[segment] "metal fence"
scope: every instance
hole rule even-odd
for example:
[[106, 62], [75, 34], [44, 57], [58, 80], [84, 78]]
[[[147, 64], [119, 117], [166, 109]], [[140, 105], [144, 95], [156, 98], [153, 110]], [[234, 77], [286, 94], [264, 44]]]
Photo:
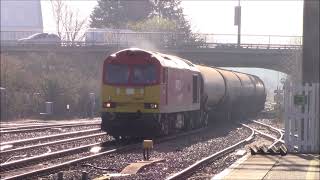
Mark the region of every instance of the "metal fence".
[[[237, 34], [203, 34], [197, 33], [193, 34], [191, 38], [184, 34], [167, 32], [125, 32], [95, 31], [93, 32], [85, 32], [83, 39], [71, 42], [62, 39], [59, 45], [64, 46], [120, 46], [124, 47], [137, 46], [143, 47], [144, 46], [153, 46], [158, 48], [185, 47], [214, 48], [233, 48], [237, 47], [263, 49], [294, 49], [301, 48], [302, 42], [302, 37], [300, 36], [263, 35], [247, 35], [245, 34], [241, 35], [241, 46], [237, 45]], [[17, 40], [20, 38], [27, 37], [35, 32], [22, 31], [18, 32], [1, 31], [1, 44], [8, 45], [22, 45]], [[25, 44], [30, 45], [51, 44], [42, 41], [38, 43], [34, 42]]]
[[319, 153], [320, 144], [319, 135], [320, 130], [319, 129], [319, 83], [308, 84], [304, 85], [291, 83], [286, 83], [284, 87], [285, 89], [285, 142], [290, 152], [311, 153]]

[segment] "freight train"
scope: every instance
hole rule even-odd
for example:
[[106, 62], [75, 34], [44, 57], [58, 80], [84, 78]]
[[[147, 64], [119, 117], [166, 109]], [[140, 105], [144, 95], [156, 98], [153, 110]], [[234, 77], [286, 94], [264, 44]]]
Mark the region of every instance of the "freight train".
[[266, 93], [264, 84], [261, 79], [256, 76], [224, 69], [194, 64], [188, 60], [176, 56], [134, 48], [129, 48], [117, 52], [107, 57], [104, 62], [103, 66], [102, 89], [102, 106], [101, 119], [102, 117], [101, 129], [116, 137], [146, 137], [162, 135], [167, 135], [171, 133], [203, 127], [216, 122], [217, 118], [222, 117], [226, 120], [230, 121], [239, 117], [246, 117], [257, 113], [263, 109], [266, 98]]

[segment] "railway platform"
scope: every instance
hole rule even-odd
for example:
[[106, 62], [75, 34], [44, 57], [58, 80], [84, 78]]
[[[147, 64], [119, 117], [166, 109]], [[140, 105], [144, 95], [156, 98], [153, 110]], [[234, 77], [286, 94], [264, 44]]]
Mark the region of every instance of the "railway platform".
[[306, 179], [311, 180], [316, 179], [320, 179], [320, 174], [319, 176], [320, 169], [319, 154], [289, 154], [285, 156], [275, 155], [247, 155], [241, 158], [228, 168], [223, 171], [212, 178], [212, 180], [222, 179], [225, 180], [238, 180], [242, 179], [251, 180], [272, 180], [276, 179], [301, 180]]

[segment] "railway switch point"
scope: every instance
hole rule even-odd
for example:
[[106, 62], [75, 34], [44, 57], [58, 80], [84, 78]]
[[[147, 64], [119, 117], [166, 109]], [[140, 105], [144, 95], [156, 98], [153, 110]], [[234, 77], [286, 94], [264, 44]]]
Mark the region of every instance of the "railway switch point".
[[150, 152], [152, 148], [153, 150], [153, 141], [151, 140], [144, 140], [143, 143], [143, 154], [144, 160], [149, 160], [150, 158]]

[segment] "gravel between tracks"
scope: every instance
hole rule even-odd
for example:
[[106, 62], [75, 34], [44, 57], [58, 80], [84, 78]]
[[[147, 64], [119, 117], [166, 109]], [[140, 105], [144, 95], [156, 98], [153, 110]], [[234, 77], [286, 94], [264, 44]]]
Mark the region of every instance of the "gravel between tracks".
[[[237, 150], [227, 155], [218, 159], [215, 161], [209, 164], [208, 164], [200, 169], [194, 174], [187, 179], [192, 180], [205, 180], [210, 179], [215, 175], [216, 175], [221, 172], [225, 169], [229, 167], [231, 165], [236, 161], [242, 157], [243, 156], [237, 156], [236, 154]], [[262, 144], [271, 145], [272, 143], [273, 142], [263, 137], [257, 136], [256, 136], [253, 142], [245, 145], [244, 147], [238, 149], [244, 149], [248, 152], [246, 153], [250, 153], [250, 149], [249, 151], [250, 146], [256, 145], [259, 146], [264, 145]]]
[[[115, 179], [163, 179], [167, 177], [171, 174], [179, 171], [187, 167], [198, 160], [220, 150], [221, 150], [249, 136], [251, 132], [245, 128], [240, 126], [234, 126], [230, 128], [222, 127], [211, 128], [200, 134], [196, 134], [155, 145], [150, 158], [159, 158], [164, 159], [164, 161], [151, 166], [144, 167], [137, 175], [132, 175], [124, 177], [119, 177]], [[67, 179], [79, 179], [83, 170], [89, 172], [89, 177], [92, 178], [100, 176], [103, 174], [112, 173], [118, 173], [129, 164], [135, 162], [142, 160], [142, 149], [124, 153], [118, 153], [101, 157], [100, 158], [91, 160], [85, 163], [108, 169], [109, 170], [101, 170], [91, 167], [73, 166], [64, 172], [64, 177]], [[43, 177], [46, 179], [51, 179], [56, 176], [54, 175]]]
[[7, 133], [1, 134], [0, 140], [3, 142], [13, 141], [23, 139], [38, 137], [52, 135], [64, 133], [77, 131], [89, 129], [99, 128], [101, 126], [97, 125], [87, 125], [89, 126], [84, 126], [66, 127], [67, 128], [61, 127], [55, 127], [48, 129], [40, 131], [29, 132], [21, 133]]

